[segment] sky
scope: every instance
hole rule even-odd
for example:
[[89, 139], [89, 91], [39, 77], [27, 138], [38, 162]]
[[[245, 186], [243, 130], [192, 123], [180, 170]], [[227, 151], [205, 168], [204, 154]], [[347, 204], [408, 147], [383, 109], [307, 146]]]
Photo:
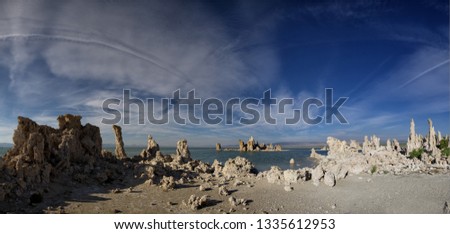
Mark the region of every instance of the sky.
[[[102, 118], [109, 117], [101, 110], [104, 99], [121, 97], [123, 89], [129, 89], [134, 97], [157, 99], [171, 97], [174, 91], [179, 89], [183, 97], [194, 88], [197, 97], [204, 99], [214, 97], [224, 100], [234, 97], [245, 98], [261, 98], [264, 91], [270, 89], [275, 98], [293, 98], [295, 102], [286, 113], [301, 107], [301, 103], [308, 98], [324, 98], [325, 88], [334, 88], [334, 98], [349, 97], [340, 110], [349, 124], [331, 123], [285, 125], [281, 116], [274, 114], [278, 124], [271, 125], [261, 121], [252, 126], [237, 124], [200, 125], [152, 124], [138, 125], [136, 109], [131, 110], [132, 124], [123, 126], [125, 145], [145, 145], [147, 136], [152, 134], [161, 146], [174, 146], [178, 139], [186, 138], [191, 146], [214, 146], [217, 141], [225, 145], [236, 145], [238, 139], [246, 139], [251, 135], [261, 142], [326, 142], [326, 136], [362, 140], [365, 135], [375, 134], [383, 139], [394, 138], [405, 141], [408, 135], [410, 118], [414, 118], [417, 132], [425, 135], [427, 131], [427, 118], [432, 119], [436, 129], [445, 134], [450, 133], [449, 32], [449, 5], [448, 1], [249, 1], [120, 1], [116, 0], [78, 1], [16, 1], [0, 0], [0, 142], [11, 143], [18, 116], [26, 116], [39, 123], [56, 127], [58, 115], [69, 113], [83, 116], [82, 122], [99, 126], [106, 145], [114, 142], [111, 126], [101, 123]], [[312, 114], [324, 113], [318, 107]]]

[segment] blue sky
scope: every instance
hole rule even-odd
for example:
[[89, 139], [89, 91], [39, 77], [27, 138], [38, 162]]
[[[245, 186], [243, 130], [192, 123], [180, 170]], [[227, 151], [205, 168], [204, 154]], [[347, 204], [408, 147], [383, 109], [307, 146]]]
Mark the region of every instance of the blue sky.
[[426, 134], [427, 127], [426, 118], [432, 118], [436, 129], [445, 134], [450, 132], [449, 35], [449, 1], [291, 1], [142, 1], [0, 1], [0, 142], [11, 142], [18, 115], [27, 116], [42, 124], [56, 126], [56, 116], [66, 113], [82, 114], [84, 123], [90, 122], [101, 127], [105, 143], [113, 143], [111, 127], [100, 123], [105, 114], [101, 110], [102, 101], [107, 98], [120, 97], [124, 88], [132, 90], [133, 95], [144, 98], [170, 97], [173, 91], [179, 89], [185, 93], [193, 88], [200, 98], [261, 97], [264, 90], [271, 89], [276, 98], [293, 98], [299, 103], [309, 97], [323, 98], [325, 88], [333, 88], [335, 97], [344, 96], [349, 98], [341, 110], [350, 124], [330, 124], [285, 126], [280, 120], [276, 126], [259, 123], [253, 126], [197, 125], [179, 126], [175, 124], [140, 126], [136, 124], [124, 126], [125, 144], [144, 145], [148, 134], [152, 134], [161, 145], [172, 146], [178, 138], [186, 138], [193, 146], [209, 146], [219, 142], [233, 144], [252, 135], [263, 142], [324, 142], [327, 136], [361, 140], [364, 135], [375, 134], [384, 138], [407, 139], [410, 118], [415, 118], [418, 133]]

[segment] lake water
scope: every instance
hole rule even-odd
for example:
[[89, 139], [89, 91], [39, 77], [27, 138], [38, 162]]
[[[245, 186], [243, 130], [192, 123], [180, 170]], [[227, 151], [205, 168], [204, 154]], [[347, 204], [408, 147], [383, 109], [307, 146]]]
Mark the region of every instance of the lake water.
[[[241, 156], [250, 160], [256, 167], [260, 171], [268, 170], [272, 165], [277, 166], [283, 169], [289, 169], [291, 168], [295, 169], [305, 167], [312, 167], [315, 165], [315, 161], [309, 157], [310, 153], [310, 149], [303, 148], [293, 149], [289, 149], [279, 152], [249, 152], [227, 151], [216, 152], [214, 148], [190, 148], [192, 158], [194, 159], [203, 161], [211, 164], [216, 159], [223, 163], [230, 158], [233, 158], [237, 156]], [[126, 147], [126, 152], [128, 156], [139, 155], [143, 148], [141, 147]], [[175, 148], [161, 148], [162, 154], [175, 154]], [[4, 155], [9, 148], [0, 148], [0, 158]], [[296, 164], [292, 167], [289, 162], [292, 157], [295, 160]], [[104, 148], [110, 151], [114, 153], [114, 148]], [[317, 153], [326, 154], [324, 150]]]
[[6, 153], [9, 148], [1, 147], [0, 148], [0, 157], [3, 157], [4, 153], [5, 155]]

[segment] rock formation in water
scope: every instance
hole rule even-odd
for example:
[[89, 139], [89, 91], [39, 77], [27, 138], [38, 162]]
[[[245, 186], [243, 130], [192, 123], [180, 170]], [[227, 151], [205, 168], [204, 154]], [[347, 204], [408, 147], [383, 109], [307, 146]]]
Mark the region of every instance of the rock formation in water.
[[253, 137], [254, 136], [251, 136], [248, 141], [247, 144], [247, 151], [253, 151], [257, 149], [257, 146], [259, 149], [258, 143], [256, 143]]
[[127, 156], [124, 148], [124, 144], [122, 136], [122, 129], [120, 126], [114, 125], [113, 124], [112, 128], [115, 135], [115, 154], [118, 159], [122, 159], [127, 158]]
[[295, 161], [292, 157], [289, 162], [290, 165], [295, 165]]
[[241, 140], [239, 140], [239, 151], [244, 152], [246, 151], [250, 152], [255, 151], [282, 151], [282, 149], [281, 145], [278, 144], [274, 146], [273, 144], [269, 144], [267, 145], [263, 143], [264, 144], [260, 144], [251, 136], [247, 142], [247, 144], [246, 144]]
[[314, 148], [311, 148], [311, 152], [310, 156], [311, 158], [322, 159], [324, 156], [316, 152]]
[[216, 151], [221, 151], [222, 149], [221, 144], [220, 143], [216, 143]]
[[278, 144], [274, 146], [274, 150], [272, 151], [282, 151], [282, 149], [281, 145]]
[[239, 151], [243, 152], [241, 151], [247, 151], [247, 150], [246, 146], [242, 140], [239, 140]]

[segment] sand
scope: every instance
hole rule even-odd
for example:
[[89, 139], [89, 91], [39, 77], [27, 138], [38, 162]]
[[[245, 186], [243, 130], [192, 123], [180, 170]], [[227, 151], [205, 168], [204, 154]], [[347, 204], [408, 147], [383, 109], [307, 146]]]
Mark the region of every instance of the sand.
[[[293, 191], [288, 192], [284, 190], [284, 185], [269, 184], [266, 179], [248, 178], [240, 178], [244, 185], [234, 186], [232, 179], [226, 186], [232, 195], [227, 196], [219, 196], [217, 186], [208, 191], [200, 191], [198, 188], [200, 184], [195, 182], [190, 183], [171, 191], [164, 192], [161, 188], [144, 183], [136, 182], [130, 192], [130, 180], [104, 186], [95, 186], [89, 187], [78, 185], [66, 185], [54, 186], [53, 190], [44, 195], [44, 202], [32, 205], [28, 205], [23, 209], [16, 211], [23, 213], [101, 213], [145, 213], [149, 214], [154, 213], [246, 213], [250, 214], [275, 213], [289, 214], [296, 213], [431, 213], [443, 213], [444, 202], [450, 202], [450, 173], [431, 175], [427, 174], [395, 175], [351, 175], [337, 183], [335, 187], [328, 187], [322, 183], [318, 186], [314, 186], [310, 181], [292, 185]], [[193, 194], [197, 196], [210, 195], [210, 200], [206, 206], [197, 210], [193, 210], [184, 206], [181, 201], [186, 200]], [[247, 199], [250, 203], [246, 206], [231, 207], [228, 201], [230, 196]], [[117, 187], [121, 192], [111, 192]]]

